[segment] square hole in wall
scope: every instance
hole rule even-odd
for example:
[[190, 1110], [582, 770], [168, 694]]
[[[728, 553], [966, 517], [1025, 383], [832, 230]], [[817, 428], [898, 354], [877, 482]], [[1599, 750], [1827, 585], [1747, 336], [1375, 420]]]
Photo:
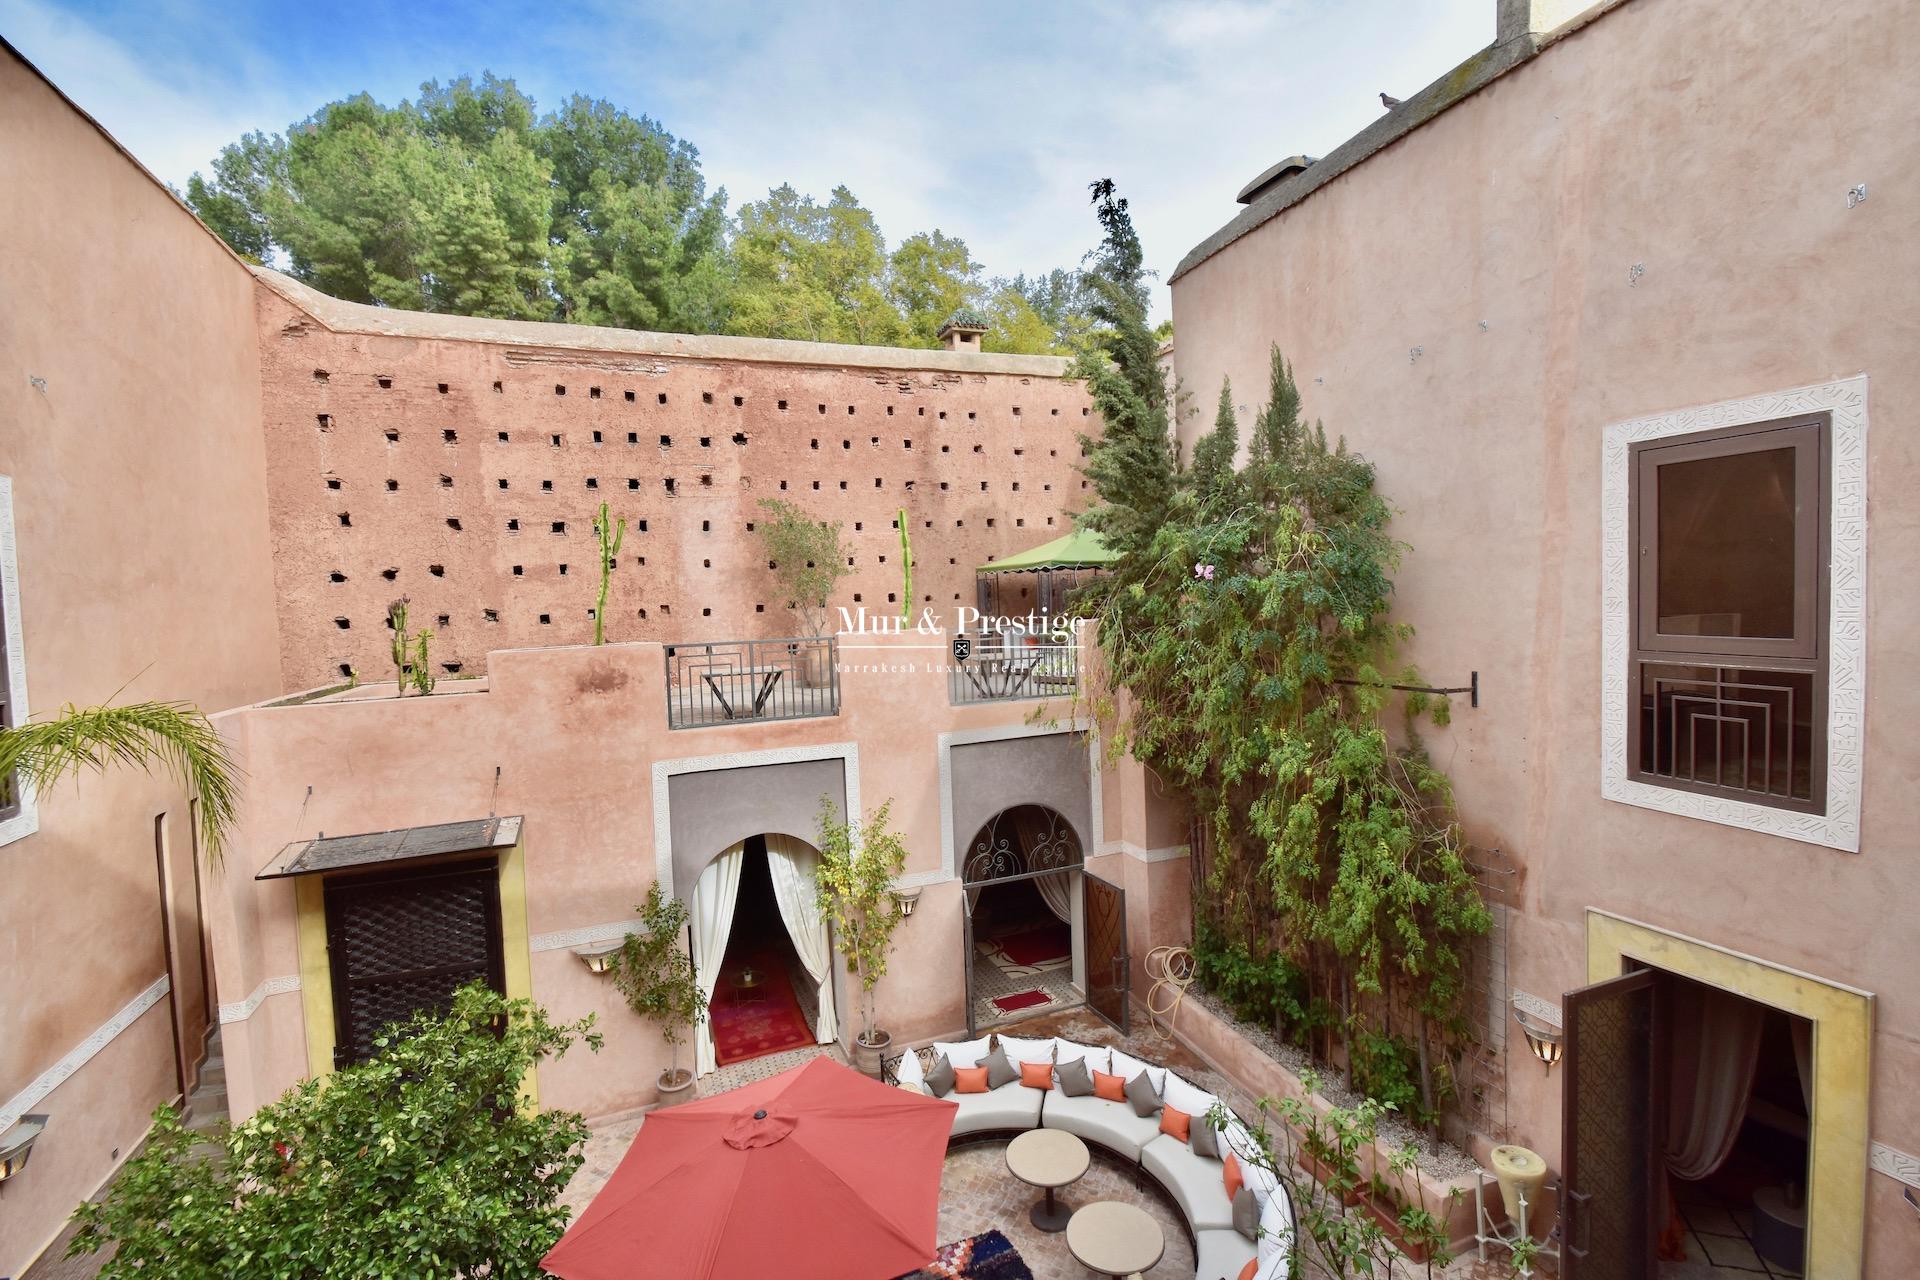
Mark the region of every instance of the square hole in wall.
[[603, 441], [603, 435], [601, 431], [596, 430], [591, 433], [591, 442], [595, 445], [600, 445]]
[[451, 622], [450, 615], [444, 613], [436, 615], [436, 626], [442, 628], [450, 627]]
[[698, 438], [699, 447], [704, 448], [711, 448], [711, 437], [702, 436]]
[[567, 576], [569, 572], [569, 565], [564, 562], [558, 563], [558, 571], [560, 576]]
[[499, 379], [492, 382], [492, 391], [497, 394], [503, 393], [504, 389], [503, 384]]
[[399, 572], [398, 567], [390, 567], [382, 571], [381, 575], [384, 580], [393, 581], [397, 579]]
[[638, 441], [638, 432], [629, 432], [627, 435], [626, 443], [630, 445], [637, 445]]
[[437, 384], [437, 389], [438, 393], [444, 395], [449, 393], [449, 384], [442, 382]]
[[487, 608], [483, 610], [483, 620], [488, 623], [498, 623], [499, 619], [499, 610], [492, 608]]
[[314, 381], [325, 384], [330, 380], [330, 376], [327, 370], [315, 368], [312, 372], [312, 377]]
[[445, 577], [445, 570], [443, 565], [437, 564], [431, 564], [429, 567], [429, 572], [433, 577]]
[[561, 434], [550, 434], [550, 447], [557, 448], [563, 447], [563, 438]]
[[744, 397], [736, 395], [732, 399], [734, 407], [738, 408], [744, 406]]
[[777, 407], [778, 411], [784, 412], [788, 410], [788, 402], [783, 399], [777, 401]]
[[557, 396], [564, 396], [568, 393], [566, 386], [562, 384], [556, 384], [554, 388], [554, 394]]
[[550, 479], [541, 480], [541, 488], [542, 492], [552, 492], [554, 482]]
[[510, 486], [508, 478], [502, 477], [497, 479], [497, 487], [501, 490], [508, 490]]
[[588, 477], [585, 481], [585, 487], [589, 490], [594, 490], [598, 488], [598, 482], [596, 477]]
[[664, 490], [670, 495], [675, 494], [676, 490], [675, 480], [669, 476], [663, 479]]
[[524, 566], [515, 564], [511, 569], [512, 576], [524, 576]]
[[350, 512], [340, 512], [337, 516], [338, 524], [343, 527], [350, 527], [351, 523]]
[[600, 399], [602, 396], [602, 389], [597, 386], [590, 386], [589, 395], [589, 399]]
[[746, 433], [742, 432], [734, 432], [731, 438], [731, 443], [737, 446], [744, 446], [748, 444], [748, 437]]
[[628, 390], [624, 392], [624, 400], [628, 403], [634, 403], [636, 400], [636, 392], [632, 390]]
[[383, 436], [387, 443], [392, 444], [397, 443], [400, 438], [400, 432], [396, 429], [389, 428], [383, 430]]
[[387, 376], [376, 376], [376, 382], [379, 388], [384, 389], [391, 389], [393, 384], [392, 378]]
[[332, 431], [334, 426], [334, 420], [331, 414], [322, 413], [317, 415], [317, 421], [318, 429], [323, 433]]
[[330, 490], [341, 490], [343, 483], [338, 477], [328, 477], [325, 481], [326, 487]]
[[540, 625], [551, 625], [551, 618], [550, 614], [544, 613], [538, 614], [538, 621]]
[[668, 403], [668, 398], [667, 394], [663, 392], [658, 394], [657, 399], [657, 403], [663, 406]]
[[508, 431], [499, 431], [497, 434], [497, 442], [504, 444], [509, 442], [510, 438]]
[[509, 533], [518, 532], [520, 528], [520, 522], [518, 518], [509, 518], [506, 522], [506, 528]]
[[558, 535], [564, 535], [566, 532], [566, 521], [552, 521], [550, 527], [551, 533]]
[[710, 392], [703, 392], [701, 397], [703, 404], [710, 405], [713, 403], [713, 394]]
[[627, 478], [627, 489], [630, 491], [637, 491], [640, 487], [640, 482], [638, 478]]
[[671, 447], [672, 443], [672, 436], [665, 434], [661, 434], [658, 440], [659, 446], [663, 448]]
[[454, 482], [452, 477], [442, 473], [438, 478], [439, 487], [445, 489], [449, 489], [453, 487]]
[[333, 583], [344, 583], [348, 581], [347, 575], [343, 572], [335, 570], [329, 573], [329, 581]]
[[341, 616], [334, 619], [334, 623], [338, 629], [350, 629], [351, 623], [347, 617]]
[[699, 478], [701, 486], [711, 487], [713, 480], [711, 472], [701, 473]]

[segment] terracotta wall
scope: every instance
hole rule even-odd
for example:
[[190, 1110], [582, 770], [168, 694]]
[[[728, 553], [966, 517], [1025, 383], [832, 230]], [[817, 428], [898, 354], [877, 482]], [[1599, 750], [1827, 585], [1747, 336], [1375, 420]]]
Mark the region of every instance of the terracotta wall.
[[[1511, 985], [1554, 1001], [1584, 979], [1584, 912], [1602, 908], [1878, 993], [1871, 1136], [1901, 1151], [1920, 1152], [1920, 1008], [1913, 1002], [1913, 831], [1920, 825], [1916, 594], [1920, 533], [1911, 496], [1920, 480], [1912, 279], [1920, 276], [1920, 248], [1902, 183], [1920, 164], [1920, 9], [1890, 2], [1836, 8], [1806, 0], [1733, 7], [1674, 0], [1635, 0], [1602, 17], [1174, 280], [1179, 373], [1198, 403], [1209, 403], [1225, 375], [1249, 409], [1263, 398], [1270, 343], [1292, 359], [1308, 413], [1375, 462], [1409, 552], [1398, 576], [1398, 613], [1420, 629], [1411, 653], [1428, 676], [1452, 685], [1479, 671], [1484, 701], [1429, 737], [1475, 841], [1507, 851], [1522, 864], [1524, 912], [1513, 923]], [[1848, 377], [1869, 376], [1866, 762], [1863, 835], [1857, 855], [1604, 801], [1599, 796], [1601, 430], [1621, 419]], [[1915, 1224], [1890, 1177], [1870, 1176], [1869, 1275], [1906, 1275]], [[1519, 1139], [1558, 1158], [1560, 1076], [1516, 1069], [1511, 1104]], [[1862, 182], [1871, 196], [1850, 210], [1848, 190]]]
[[[233, 1106], [243, 1116], [306, 1074], [291, 882], [249, 879], [288, 841], [501, 814], [523, 814], [533, 995], [557, 1017], [599, 1013], [609, 1038], [602, 1055], [573, 1055], [541, 1072], [541, 1101], [601, 1117], [648, 1104], [665, 1054], [659, 1042], [570, 951], [576, 931], [626, 921], [656, 876], [655, 765], [681, 760], [740, 770], [754, 753], [853, 744], [848, 786], [866, 812], [891, 799], [893, 822], [913, 853], [905, 875], [925, 887], [915, 912], [898, 930], [889, 973], [878, 991], [879, 1019], [901, 1042], [950, 1035], [964, 1025], [960, 890], [943, 863], [942, 734], [1022, 736], [1047, 729], [1049, 717], [1070, 724], [1070, 707], [1054, 701], [950, 707], [941, 659], [945, 638], [908, 636], [884, 641], [843, 670], [841, 713], [834, 717], [668, 731], [660, 645], [649, 643], [494, 652], [485, 692], [439, 692], [428, 698], [335, 700], [237, 710], [221, 718], [251, 776], [242, 847], [210, 913], [223, 1001], [254, 1005], [253, 1016], [225, 1028]], [[1099, 861], [1172, 876], [1184, 890], [1185, 861], [1146, 865], [1116, 852]], [[1139, 842], [1136, 825], [1098, 835], [1109, 849]], [[1120, 765], [1100, 777], [1122, 787], [1131, 766]], [[1139, 921], [1156, 916], [1143, 881]], [[845, 976], [841, 977], [843, 1020], [851, 1014]]]
[[[221, 244], [9, 48], [0, 48], [0, 374], [0, 475], [11, 477], [30, 709], [41, 713], [111, 699], [185, 699], [214, 710], [251, 701], [279, 689], [252, 278]], [[168, 781], [119, 768], [40, 797], [38, 832], [0, 847], [0, 1105], [97, 1043], [100, 1051], [31, 1108], [52, 1118], [26, 1169], [0, 1192], [0, 1275], [16, 1275], [143, 1135], [151, 1109], [178, 1091], [165, 997], [110, 1037], [118, 1013], [165, 974], [155, 820], [170, 841], [181, 1035], [197, 1063], [208, 1004], [200, 968], [191, 829], [183, 795]]]
[[478, 672], [491, 649], [590, 641], [598, 554], [591, 521], [602, 500], [629, 525], [606, 612], [610, 639], [667, 641], [799, 635], [803, 627], [776, 589], [760, 536], [760, 499], [787, 498], [819, 518], [841, 521], [855, 562], [834, 601], [897, 614], [903, 588], [897, 511], [907, 509], [915, 564], [911, 603], [949, 621], [956, 605], [975, 605], [974, 568], [987, 560], [1061, 536], [1091, 496], [1079, 471], [1079, 434], [1095, 425], [1083, 386], [1065, 378], [1065, 360], [668, 335], [397, 313], [344, 304], [268, 274], [259, 289], [259, 337], [285, 678], [290, 688], [337, 680], [350, 665], [365, 679], [391, 673], [386, 604], [406, 594], [414, 625], [434, 628], [433, 662], [438, 674]]

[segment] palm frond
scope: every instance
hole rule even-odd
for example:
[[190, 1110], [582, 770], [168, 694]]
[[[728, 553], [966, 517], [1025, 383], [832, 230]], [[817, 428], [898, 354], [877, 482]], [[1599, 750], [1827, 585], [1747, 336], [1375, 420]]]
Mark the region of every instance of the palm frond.
[[210, 865], [218, 866], [237, 814], [240, 773], [221, 736], [204, 714], [188, 703], [150, 701], [121, 705], [80, 708], [68, 703], [57, 715], [0, 731], [0, 778], [12, 777], [37, 791], [48, 790], [58, 782], [86, 771], [105, 773], [111, 766], [124, 765], [171, 774], [197, 799], [201, 846]]

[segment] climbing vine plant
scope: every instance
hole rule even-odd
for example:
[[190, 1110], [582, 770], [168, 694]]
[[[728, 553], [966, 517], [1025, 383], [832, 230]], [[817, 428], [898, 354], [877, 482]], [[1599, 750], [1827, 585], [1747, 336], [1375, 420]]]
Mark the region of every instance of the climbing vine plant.
[[1107, 241], [1094, 257], [1093, 286], [1108, 334], [1105, 349], [1082, 362], [1106, 434], [1089, 440], [1087, 472], [1103, 504], [1084, 519], [1121, 558], [1077, 598], [1076, 607], [1096, 620], [1104, 672], [1086, 695], [1113, 751], [1130, 751], [1185, 794], [1211, 839], [1207, 880], [1196, 895], [1196, 929], [1254, 962], [1277, 955], [1303, 972], [1309, 1000], [1300, 1022], [1329, 1058], [1337, 1036], [1350, 1071], [1377, 1064], [1385, 1046], [1405, 1046], [1423, 1119], [1433, 1119], [1448, 1075], [1435, 1051], [1460, 1037], [1465, 945], [1491, 923], [1468, 866], [1446, 779], [1427, 759], [1415, 728], [1422, 717], [1445, 723], [1447, 702], [1391, 692], [1389, 683], [1421, 683], [1396, 655], [1412, 628], [1389, 615], [1401, 547], [1388, 532], [1391, 511], [1369, 463], [1301, 417], [1301, 398], [1286, 360], [1273, 350], [1265, 404], [1255, 416], [1244, 456], [1231, 388], [1222, 385], [1215, 421], [1184, 467], [1169, 444], [1169, 396], [1147, 325], [1139, 248], [1125, 202], [1100, 183], [1094, 196]]

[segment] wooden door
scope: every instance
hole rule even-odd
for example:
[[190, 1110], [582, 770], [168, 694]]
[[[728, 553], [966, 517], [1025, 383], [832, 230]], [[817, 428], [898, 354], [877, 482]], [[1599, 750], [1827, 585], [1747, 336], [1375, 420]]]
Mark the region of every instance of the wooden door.
[[1655, 1222], [1664, 1119], [1664, 1090], [1655, 1087], [1656, 1067], [1663, 1062], [1658, 974], [1642, 969], [1568, 993], [1564, 997], [1562, 1264], [1564, 1280], [1650, 1280], [1655, 1274]]
[[1120, 1032], [1127, 1035], [1130, 982], [1130, 958], [1128, 950], [1125, 891], [1089, 872], [1081, 875], [1087, 1004]]
[[375, 1039], [388, 1024], [405, 1021], [416, 1013], [445, 1011], [456, 989], [478, 979], [504, 992], [497, 860], [486, 858], [399, 872], [328, 880], [324, 894], [336, 1027], [335, 1066], [344, 1066], [373, 1057]]

